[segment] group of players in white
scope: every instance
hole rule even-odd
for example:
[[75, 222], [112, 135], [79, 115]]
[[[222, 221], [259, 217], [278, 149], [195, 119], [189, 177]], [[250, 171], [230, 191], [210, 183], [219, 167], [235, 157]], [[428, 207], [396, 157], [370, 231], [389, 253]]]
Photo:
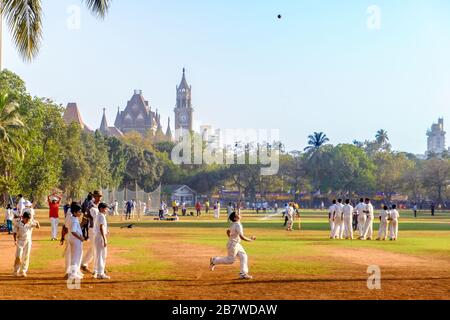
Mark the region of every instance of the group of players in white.
[[[73, 202], [66, 214], [64, 223], [62, 228], [61, 245], [65, 245], [64, 258], [65, 256], [65, 279], [76, 280], [80, 280], [84, 278], [83, 272], [87, 273], [92, 273], [95, 279], [110, 279], [105, 270], [107, 254], [107, 244], [108, 226], [106, 216], [109, 211], [108, 205], [101, 202], [102, 195], [98, 191], [94, 192], [92, 201], [88, 203], [84, 217], [89, 217], [84, 231], [80, 222], [80, 218], [82, 215], [82, 205], [76, 202]], [[17, 211], [17, 217], [14, 222], [13, 233], [16, 250], [14, 266], [14, 276], [19, 277], [27, 277], [27, 272], [29, 267], [32, 242], [32, 233], [34, 228], [40, 228], [40, 224], [34, 217], [34, 210], [30, 202], [21, 205], [19, 200]], [[93, 272], [89, 271], [89, 265], [93, 262]], [[84, 244], [84, 256], [83, 253], [83, 242]]]
[[[356, 219], [356, 223], [359, 237], [360, 240], [373, 240], [373, 225], [375, 217], [374, 208], [369, 198], [364, 199], [360, 199], [360, 201], [354, 208], [351, 204], [348, 198], [343, 205], [343, 199], [333, 200], [333, 203], [330, 207], [328, 216], [331, 230], [330, 239], [354, 239], [353, 219]], [[384, 205], [378, 216], [380, 222], [379, 227], [377, 240], [383, 241], [388, 239], [394, 241], [398, 239], [399, 219], [399, 213], [396, 205], [388, 206]]]
[[[109, 279], [105, 269], [107, 253], [107, 241], [108, 227], [106, 217], [109, 209], [107, 204], [101, 202], [102, 195], [96, 191], [84, 215], [90, 217], [83, 232], [79, 219], [82, 214], [82, 206], [78, 203], [72, 203], [66, 215], [62, 231], [61, 245], [65, 244], [65, 278], [73, 280], [81, 280], [84, 276], [83, 272], [90, 273], [89, 266], [93, 261], [93, 276], [97, 279]], [[330, 239], [354, 239], [354, 226], [353, 219], [357, 219], [357, 228], [360, 240], [373, 240], [373, 226], [375, 217], [374, 208], [370, 199], [362, 199], [354, 208], [348, 198], [344, 204], [342, 199], [334, 200], [329, 209]], [[248, 269], [248, 257], [240, 241], [252, 242], [256, 240], [255, 236], [249, 237], [245, 236], [241, 222], [241, 216], [239, 211], [229, 213], [229, 220], [233, 223], [227, 231], [228, 241], [227, 247], [228, 255], [224, 257], [211, 257], [210, 262], [210, 269], [213, 271], [217, 265], [229, 265], [235, 262], [237, 257], [240, 261], [240, 279], [252, 279]], [[32, 230], [41, 226], [34, 218], [34, 210], [25, 207], [20, 219], [14, 224], [14, 239], [17, 247], [14, 268], [14, 275], [25, 277], [28, 269], [31, 246]], [[396, 205], [392, 205], [390, 209], [385, 205], [378, 215], [380, 222], [377, 240], [390, 240], [394, 241], [398, 239], [399, 215]], [[294, 207], [289, 205], [290, 210], [286, 213], [288, 221], [288, 231], [292, 230]], [[85, 253], [83, 257], [83, 243], [85, 243]]]

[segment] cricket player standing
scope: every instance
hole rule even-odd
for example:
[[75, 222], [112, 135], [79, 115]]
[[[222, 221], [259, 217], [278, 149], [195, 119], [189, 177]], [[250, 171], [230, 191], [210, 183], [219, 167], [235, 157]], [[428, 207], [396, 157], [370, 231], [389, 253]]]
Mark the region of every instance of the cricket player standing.
[[366, 221], [366, 215], [364, 212], [366, 206], [362, 197], [360, 200], [360, 202], [355, 208], [357, 215], [358, 227], [358, 231], [360, 238], [363, 234]]
[[398, 229], [399, 213], [396, 205], [392, 205], [392, 208], [390, 212], [390, 240], [392, 240], [394, 241], [398, 239]]
[[108, 210], [108, 206], [104, 203], [100, 203], [98, 207], [99, 212], [96, 218], [94, 225], [94, 243], [95, 247], [94, 272], [94, 278], [99, 279], [110, 279], [110, 277], [105, 274], [105, 269], [107, 254], [107, 241], [108, 227], [107, 223], [106, 214]]
[[335, 200], [333, 200], [332, 204], [329, 208], [328, 219], [329, 219], [330, 229], [330, 239], [334, 239], [334, 214], [335, 208], [337, 201]]
[[364, 211], [363, 211], [366, 216], [366, 221], [364, 227], [364, 231], [361, 237], [359, 238], [362, 240], [372, 240], [373, 234], [374, 209], [371, 203], [369, 198], [365, 198], [365, 206]]
[[343, 207], [343, 215], [344, 235], [345, 239], [352, 239], [353, 241], [353, 222], [352, 224], [353, 214], [354, 209], [352, 205], [351, 207], [350, 201], [351, 200], [347, 199], [344, 206]]
[[214, 257], [210, 259], [210, 267], [211, 271], [214, 271], [216, 265], [230, 265], [234, 263], [237, 256], [240, 261], [240, 279], [244, 279], [247, 280], [252, 279], [252, 276], [248, 274], [248, 258], [246, 253], [244, 249], [241, 244], [241, 240], [249, 242], [253, 242], [257, 238], [253, 236], [249, 238], [244, 235], [242, 224], [240, 222], [241, 217], [238, 213], [234, 212], [230, 214], [230, 219], [233, 223], [227, 233], [229, 240], [227, 245], [228, 255], [227, 257]]
[[68, 231], [68, 240], [70, 243], [70, 254], [71, 252], [70, 261], [70, 267], [69, 274], [68, 278], [72, 280], [81, 280], [83, 277], [80, 270], [81, 260], [83, 252], [83, 243], [84, 239], [80, 225], [79, 218], [81, 215], [81, 204], [73, 203], [70, 210], [71, 214], [70, 228]]
[[385, 204], [383, 208], [380, 212], [379, 216], [380, 222], [377, 240], [378, 241], [382, 240], [385, 241], [388, 235], [388, 222], [390, 218], [390, 213], [388, 208]]
[[292, 203], [290, 203], [287, 210], [287, 219], [288, 217], [287, 226], [287, 231], [293, 231], [294, 217], [294, 208]]
[[92, 272], [88, 269], [88, 265], [93, 261], [95, 256], [94, 233], [95, 233], [94, 228], [94, 222], [99, 212], [98, 207], [102, 198], [102, 194], [98, 191], [94, 191], [93, 196], [94, 200], [93, 205], [89, 211], [90, 220], [89, 225], [89, 239], [86, 239], [87, 248], [82, 260], [81, 265], [81, 270], [85, 272], [89, 273]]
[[339, 199], [337, 204], [335, 205], [334, 216], [334, 222], [333, 239], [342, 239], [343, 235], [343, 210], [342, 199]]
[[29, 269], [30, 256], [32, 244], [32, 232], [33, 228], [40, 228], [39, 222], [31, 219], [31, 214], [29, 210], [25, 209], [22, 216], [21, 220], [17, 221], [14, 227], [13, 233], [16, 250], [14, 268], [14, 275], [18, 277], [27, 277], [28, 267]]

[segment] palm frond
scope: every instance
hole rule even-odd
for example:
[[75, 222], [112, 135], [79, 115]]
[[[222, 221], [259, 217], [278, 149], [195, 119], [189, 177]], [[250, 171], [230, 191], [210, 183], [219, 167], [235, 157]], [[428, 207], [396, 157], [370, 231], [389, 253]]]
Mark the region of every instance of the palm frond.
[[30, 61], [38, 54], [42, 38], [42, 9], [40, 0], [2, 0], [1, 11], [3, 15], [12, 35], [13, 41], [21, 56], [26, 61]]
[[111, 4], [112, 0], [85, 0], [82, 2], [84, 2], [90, 11], [98, 17], [102, 19], [104, 19], [108, 11]]

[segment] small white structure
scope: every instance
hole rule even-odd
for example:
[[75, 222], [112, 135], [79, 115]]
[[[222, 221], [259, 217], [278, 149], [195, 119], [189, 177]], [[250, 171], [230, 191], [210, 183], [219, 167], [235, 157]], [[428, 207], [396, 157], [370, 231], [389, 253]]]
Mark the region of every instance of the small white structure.
[[[171, 200], [170, 201], [176, 200], [177, 201], [181, 204], [181, 203], [185, 202], [187, 206], [194, 206], [196, 202], [196, 192], [188, 186], [186, 185], [168, 185], [164, 187], [162, 193], [168, 197], [166, 198]], [[168, 205], [170, 206], [170, 202]]]

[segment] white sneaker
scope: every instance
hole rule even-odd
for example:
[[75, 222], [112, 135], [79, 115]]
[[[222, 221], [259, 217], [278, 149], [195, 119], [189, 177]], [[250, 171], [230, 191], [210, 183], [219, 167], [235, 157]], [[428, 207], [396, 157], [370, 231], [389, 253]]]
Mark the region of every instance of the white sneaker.
[[13, 276], [18, 277], [20, 276], [20, 272], [15, 272], [14, 271]]
[[22, 277], [26, 278], [27, 277], [27, 273], [26, 272], [22, 272], [20, 275], [20, 277]]
[[213, 271], [215, 270], [215, 265], [213, 261], [214, 261], [214, 258], [210, 258], [210, 270]]
[[250, 280], [254, 278], [250, 275], [248, 274], [247, 274], [241, 274], [240, 277], [240, 279], [245, 280]]
[[100, 274], [102, 275], [97, 275], [96, 279], [106, 280], [111, 279], [111, 277], [104, 274]]
[[81, 278], [78, 274], [72, 274], [70, 275], [69, 276], [69, 280], [82, 280], [82, 276]]

